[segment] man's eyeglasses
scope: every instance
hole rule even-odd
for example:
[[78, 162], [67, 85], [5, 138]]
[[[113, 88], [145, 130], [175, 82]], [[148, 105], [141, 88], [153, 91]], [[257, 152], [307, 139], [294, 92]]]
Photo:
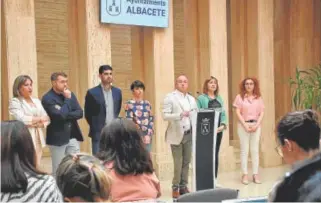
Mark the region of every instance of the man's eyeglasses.
[[279, 145], [276, 147], [275, 148], [276, 152], [282, 157], [283, 157], [283, 153], [281, 147], [283, 146]]

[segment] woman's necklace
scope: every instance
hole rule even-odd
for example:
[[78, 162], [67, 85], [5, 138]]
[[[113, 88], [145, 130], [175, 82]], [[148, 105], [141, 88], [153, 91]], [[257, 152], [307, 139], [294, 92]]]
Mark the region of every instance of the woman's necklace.
[[214, 95], [208, 95], [209, 98], [213, 100], [214, 99], [217, 97]]
[[253, 96], [246, 95], [246, 98], [249, 103], [252, 104], [253, 100]]

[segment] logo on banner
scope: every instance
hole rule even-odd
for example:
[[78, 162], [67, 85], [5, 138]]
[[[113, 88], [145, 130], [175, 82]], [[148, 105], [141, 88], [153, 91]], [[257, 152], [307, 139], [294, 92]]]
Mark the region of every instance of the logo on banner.
[[204, 118], [203, 120], [202, 118], [201, 125], [201, 134], [204, 135], [208, 135], [210, 132], [210, 119], [206, 118]]
[[121, 11], [121, 0], [106, 0], [106, 7], [107, 7], [106, 9], [109, 15], [115, 16], [120, 15]]

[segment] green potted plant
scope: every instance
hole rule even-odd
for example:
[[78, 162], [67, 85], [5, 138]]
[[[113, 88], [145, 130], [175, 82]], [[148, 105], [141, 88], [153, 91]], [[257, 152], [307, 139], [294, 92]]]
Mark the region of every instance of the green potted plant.
[[317, 66], [306, 70], [300, 70], [297, 66], [295, 76], [294, 78], [290, 78], [291, 93], [292, 99], [292, 109], [295, 110], [309, 109], [313, 109], [319, 112], [321, 112], [321, 64]]

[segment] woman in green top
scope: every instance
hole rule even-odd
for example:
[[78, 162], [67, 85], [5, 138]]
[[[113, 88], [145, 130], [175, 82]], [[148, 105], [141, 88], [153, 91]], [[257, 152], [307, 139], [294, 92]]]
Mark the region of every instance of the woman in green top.
[[215, 177], [217, 177], [218, 167], [219, 155], [218, 157], [221, 142], [222, 138], [223, 131], [226, 129], [227, 121], [226, 113], [224, 109], [222, 97], [218, 94], [219, 90], [218, 80], [214, 77], [212, 75], [209, 79], [205, 80], [203, 87], [203, 94], [197, 97], [197, 104], [199, 109], [205, 109], [219, 107], [223, 110], [222, 111], [220, 115], [220, 125], [217, 130], [218, 131], [216, 139], [216, 144], [215, 163]]

